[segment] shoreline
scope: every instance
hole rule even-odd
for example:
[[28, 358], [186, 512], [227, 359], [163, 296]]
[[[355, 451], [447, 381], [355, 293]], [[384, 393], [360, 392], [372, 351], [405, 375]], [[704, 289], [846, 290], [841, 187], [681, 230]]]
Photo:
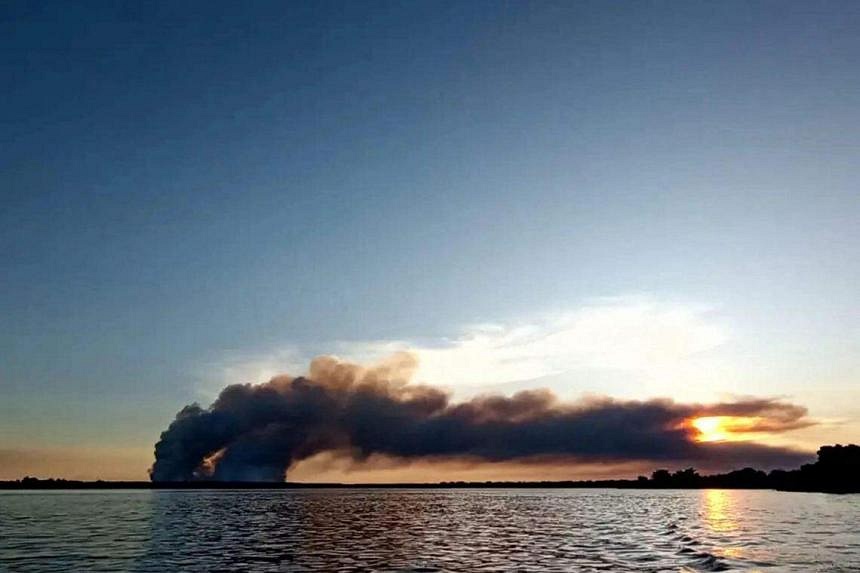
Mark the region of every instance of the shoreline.
[[526, 489], [574, 489], [683, 490], [725, 489], [730, 490], [765, 490], [785, 492], [845, 494], [860, 493], [858, 489], [826, 488], [780, 488], [751, 485], [712, 485], [670, 486], [642, 484], [634, 480], [518, 482], [442, 482], [420, 483], [316, 483], [294, 482], [205, 482], [95, 481], [60, 480], [37, 480], [36, 484], [17, 481], [0, 481], [0, 491], [62, 491], [105, 490], [196, 490], [200, 491], [221, 490], [297, 490], [320, 489]]

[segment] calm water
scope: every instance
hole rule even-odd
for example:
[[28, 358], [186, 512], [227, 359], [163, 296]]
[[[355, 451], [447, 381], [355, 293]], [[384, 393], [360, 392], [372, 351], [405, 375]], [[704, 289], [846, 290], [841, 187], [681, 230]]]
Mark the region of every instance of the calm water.
[[347, 489], [286, 491], [158, 491], [0, 492], [0, 570], [12, 572], [97, 571], [359, 571], [671, 571], [722, 570], [815, 571], [860, 571], [860, 496], [717, 490], [683, 491], [563, 490], [366, 490]]

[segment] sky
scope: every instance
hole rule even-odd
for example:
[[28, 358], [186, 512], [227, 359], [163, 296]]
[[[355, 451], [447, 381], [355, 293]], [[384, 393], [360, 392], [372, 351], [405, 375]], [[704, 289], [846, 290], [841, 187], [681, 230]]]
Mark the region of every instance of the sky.
[[[444, 388], [460, 401], [485, 393], [547, 388], [566, 401], [590, 395], [705, 403], [747, 396], [776, 398], [804, 406], [815, 424], [768, 439], [801, 448], [860, 439], [860, 81], [860, 5], [854, 2], [342, 2], [34, 3], [12, 1], [0, 7], [0, 234], [0, 480], [30, 475], [145, 480], [158, 436], [187, 402], [208, 405], [228, 383], [262, 383], [278, 373], [303, 374], [318, 354], [369, 364], [403, 350], [419, 358], [414, 380]], [[330, 464], [310, 461], [297, 476], [341, 476]], [[591, 475], [592, 468], [569, 468], [570, 476]]]

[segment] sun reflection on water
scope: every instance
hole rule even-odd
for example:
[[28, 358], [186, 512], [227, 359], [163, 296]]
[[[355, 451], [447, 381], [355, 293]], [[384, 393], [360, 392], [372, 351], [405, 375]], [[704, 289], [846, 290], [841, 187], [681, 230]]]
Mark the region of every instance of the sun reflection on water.
[[731, 509], [733, 504], [732, 492], [726, 490], [714, 489], [704, 490], [702, 499], [703, 507], [703, 514], [706, 525], [714, 532], [719, 533], [731, 533], [738, 529], [738, 522], [733, 518]]
[[720, 535], [719, 547], [712, 548], [713, 553], [722, 558], [737, 559], [742, 559], [746, 553], [743, 548], [731, 543], [726, 537], [731, 535], [739, 529], [738, 521], [734, 518], [737, 500], [735, 492], [729, 490], [709, 489], [702, 492], [701, 501], [702, 505], [701, 512], [704, 524], [712, 532]]

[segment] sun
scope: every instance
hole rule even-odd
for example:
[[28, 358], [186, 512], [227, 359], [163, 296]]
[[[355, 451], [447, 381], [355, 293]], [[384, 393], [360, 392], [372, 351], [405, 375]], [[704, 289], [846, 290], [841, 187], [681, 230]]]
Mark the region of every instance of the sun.
[[710, 416], [706, 417], [693, 418], [691, 425], [700, 433], [696, 436], [696, 440], [702, 442], [715, 442], [728, 440], [730, 436], [729, 424], [726, 416]]
[[686, 426], [696, 429], [695, 441], [702, 442], [741, 441], [756, 437], [760, 438], [764, 437], [762, 431], [761, 418], [754, 416], [705, 416], [688, 419]]

